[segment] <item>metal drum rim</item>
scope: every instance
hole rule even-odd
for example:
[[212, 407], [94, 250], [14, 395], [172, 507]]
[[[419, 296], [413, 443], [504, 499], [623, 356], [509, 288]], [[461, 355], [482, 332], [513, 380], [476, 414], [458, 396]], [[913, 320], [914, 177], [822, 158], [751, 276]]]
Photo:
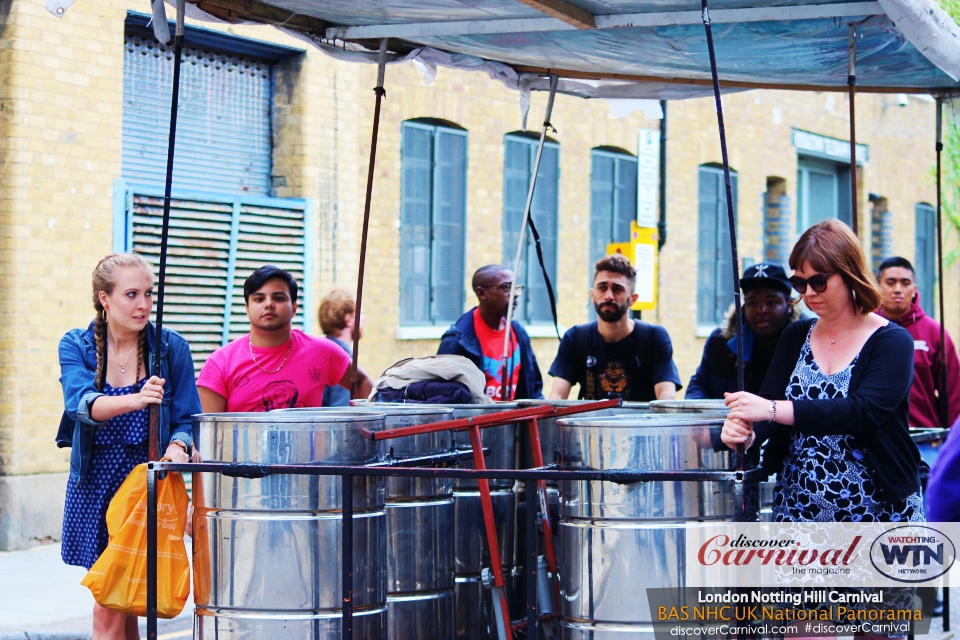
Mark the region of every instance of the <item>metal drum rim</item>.
[[[338, 407], [302, 407], [278, 409], [269, 413], [295, 413], [299, 415], [309, 415], [313, 414], [324, 415], [330, 413], [346, 413], [354, 415], [360, 413], [377, 415], [381, 414], [386, 415], [453, 415], [453, 409], [449, 409], [444, 405], [422, 405], [401, 410], [391, 407], [375, 407], [360, 406]], [[410, 406], [402, 405], [397, 406]]]
[[641, 429], [663, 427], [671, 428], [692, 427], [721, 427], [726, 417], [720, 414], [700, 414], [696, 413], [676, 414], [655, 414], [629, 415], [619, 415], [604, 417], [596, 417], [572, 418], [558, 420], [557, 425], [562, 428], [632, 428]]
[[[518, 401], [512, 402], [483, 403], [479, 404], [438, 404], [433, 406], [448, 408], [453, 410], [462, 409], [468, 409], [492, 410], [502, 411], [516, 409], [518, 405]], [[429, 403], [398, 403], [362, 401], [354, 405], [355, 401], [351, 401], [350, 408], [360, 408], [364, 409], [369, 408], [378, 407], [382, 405], [394, 405], [397, 407], [408, 407], [411, 409], [422, 408]]]
[[344, 422], [357, 423], [375, 422], [386, 417], [385, 413], [339, 411], [321, 412], [314, 412], [309, 419], [304, 419], [303, 414], [295, 412], [273, 411], [269, 412], [236, 412], [202, 413], [193, 415], [192, 418], [195, 423], [237, 422], [248, 423], [316, 424], [343, 424]]
[[676, 411], [694, 413], [708, 411], [724, 411], [726, 407], [722, 399], [672, 399], [670, 400], [654, 400], [649, 403], [649, 408], [655, 412], [661, 412], [668, 413]]

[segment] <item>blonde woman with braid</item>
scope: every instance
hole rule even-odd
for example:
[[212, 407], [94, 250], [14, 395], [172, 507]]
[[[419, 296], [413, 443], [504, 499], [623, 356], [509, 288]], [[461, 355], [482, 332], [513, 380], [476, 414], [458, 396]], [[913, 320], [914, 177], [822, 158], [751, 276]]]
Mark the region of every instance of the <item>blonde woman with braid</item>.
[[[153, 303], [153, 271], [140, 254], [112, 254], [100, 261], [93, 273], [93, 305], [97, 316], [86, 330], [73, 329], [60, 341], [59, 354], [65, 409], [56, 443], [61, 447], [72, 447], [62, 535], [62, 558], [66, 563], [90, 568], [107, 546], [108, 536], [105, 518], [109, 502], [131, 470], [148, 459], [148, 407], [158, 404], [161, 450], [171, 462], [188, 462], [192, 441], [191, 415], [201, 411], [189, 346], [178, 333], [164, 329], [161, 341], [161, 377], [150, 376], [155, 348], [155, 328], [148, 322]], [[94, 640], [131, 640], [139, 637], [136, 618], [94, 605]]]

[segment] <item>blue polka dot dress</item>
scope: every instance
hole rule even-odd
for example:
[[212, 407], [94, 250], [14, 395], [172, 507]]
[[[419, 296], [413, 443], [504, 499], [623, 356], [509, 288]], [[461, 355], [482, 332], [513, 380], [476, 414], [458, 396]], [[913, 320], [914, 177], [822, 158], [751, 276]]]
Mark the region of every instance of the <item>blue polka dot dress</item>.
[[[90, 568], [106, 548], [108, 543], [108, 532], [105, 518], [110, 501], [128, 475], [136, 466], [148, 460], [148, 409], [143, 409], [113, 417], [99, 428], [95, 436], [92, 455], [86, 476], [80, 482], [70, 478], [67, 485], [62, 537], [62, 558], [65, 563]], [[133, 393], [138, 384], [115, 389], [105, 382], [104, 392], [105, 396], [119, 396]]]

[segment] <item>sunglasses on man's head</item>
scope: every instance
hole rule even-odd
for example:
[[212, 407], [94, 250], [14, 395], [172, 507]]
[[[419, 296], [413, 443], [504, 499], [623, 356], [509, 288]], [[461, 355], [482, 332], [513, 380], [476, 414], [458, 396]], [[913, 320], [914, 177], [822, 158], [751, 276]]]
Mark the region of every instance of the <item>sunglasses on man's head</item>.
[[801, 295], [806, 293], [808, 284], [816, 294], [823, 293], [827, 287], [828, 280], [834, 273], [815, 274], [809, 278], [803, 278], [796, 275], [792, 276], [788, 279], [792, 287]]

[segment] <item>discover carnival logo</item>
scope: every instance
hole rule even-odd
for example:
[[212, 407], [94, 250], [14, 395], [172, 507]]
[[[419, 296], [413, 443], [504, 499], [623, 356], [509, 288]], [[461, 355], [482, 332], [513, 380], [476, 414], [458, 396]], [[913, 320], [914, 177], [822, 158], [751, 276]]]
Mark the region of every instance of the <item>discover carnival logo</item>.
[[940, 531], [925, 526], [915, 525], [906, 525], [887, 530], [875, 539], [870, 549], [870, 560], [876, 570], [885, 576], [898, 582], [913, 583], [925, 582], [940, 577], [949, 571], [956, 557], [956, 549], [951, 540]]

